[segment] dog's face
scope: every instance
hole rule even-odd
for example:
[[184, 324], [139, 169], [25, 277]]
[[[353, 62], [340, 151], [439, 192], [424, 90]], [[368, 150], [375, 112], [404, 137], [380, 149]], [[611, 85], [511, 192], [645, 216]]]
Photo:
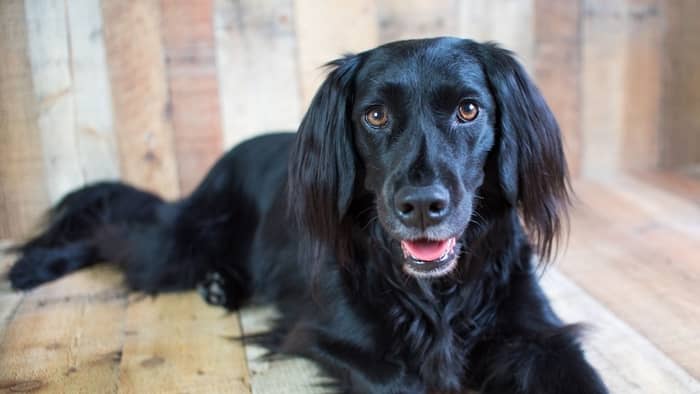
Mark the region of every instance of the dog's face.
[[[346, 225], [354, 220], [350, 208], [358, 195], [372, 194], [379, 222], [396, 246], [390, 246], [406, 273], [419, 277], [438, 277], [450, 272], [457, 263], [463, 235], [474, 215], [484, 216], [476, 208], [492, 203], [518, 210], [540, 254], [546, 259], [559, 229], [559, 212], [567, 200], [567, 172], [557, 123], [544, 100], [525, 72], [509, 52], [494, 45], [453, 38], [395, 42], [330, 63], [334, 68], [316, 95], [301, 125], [290, 163], [289, 184], [290, 202], [301, 220], [302, 229], [327, 249], [334, 248], [342, 261], [349, 237]], [[489, 184], [489, 202], [478, 195], [484, 182]]]
[[377, 216], [381, 224], [391, 237], [399, 241], [405, 261], [404, 269], [415, 276], [438, 276], [447, 273], [455, 266], [460, 246], [459, 239], [470, 221], [476, 191], [483, 181], [486, 156], [493, 146], [495, 138], [494, 119], [494, 102], [481, 63], [457, 41], [446, 40], [435, 43], [419, 45], [407, 42], [378, 48], [368, 53], [355, 78], [354, 87], [355, 94], [351, 111], [354, 142], [358, 158], [364, 169], [364, 187], [376, 197]]

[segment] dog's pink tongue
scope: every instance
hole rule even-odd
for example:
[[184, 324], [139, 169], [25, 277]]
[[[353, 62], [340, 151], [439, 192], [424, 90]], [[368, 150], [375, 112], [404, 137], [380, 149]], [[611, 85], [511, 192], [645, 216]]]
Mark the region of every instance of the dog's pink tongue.
[[400, 241], [404, 249], [409, 254], [415, 259], [422, 261], [430, 261], [439, 259], [446, 254], [452, 243], [452, 239], [442, 240], [438, 241], [426, 240]]

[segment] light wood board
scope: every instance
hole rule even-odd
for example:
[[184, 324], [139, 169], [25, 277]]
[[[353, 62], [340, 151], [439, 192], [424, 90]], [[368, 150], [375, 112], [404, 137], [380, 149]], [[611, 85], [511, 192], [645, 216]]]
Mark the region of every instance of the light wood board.
[[185, 195], [192, 191], [220, 155], [223, 147], [216, 61], [216, 49], [214, 39], [214, 17], [213, 0], [190, 1], [186, 0], [161, 0], [162, 22], [162, 30], [171, 106], [166, 114], [171, 120], [173, 125], [175, 150], [181, 194]]
[[0, 170], [0, 238], [19, 238], [25, 236], [34, 226], [36, 220], [49, 203], [48, 188], [44, 176], [44, 164], [41, 134], [33, 108], [34, 101], [33, 83], [27, 45], [27, 28], [23, 1], [19, 0], [0, 1], [0, 13], [4, 21], [0, 25], [0, 53], [4, 54], [0, 59], [0, 141], [0, 157], [4, 158]]
[[115, 129], [118, 139], [122, 179], [142, 188], [156, 192], [168, 198], [174, 198], [180, 196], [172, 123], [167, 115], [171, 108], [160, 27], [162, 23], [159, 0], [148, 0], [136, 2], [127, 2], [119, 0], [104, 0], [102, 4], [105, 46], [107, 55], [114, 109]]
[[299, 87], [297, 80], [296, 47], [292, 0], [275, 0], [261, 3], [255, 0], [244, 0], [236, 2], [225, 0], [214, 0], [216, 52], [224, 147], [229, 148], [243, 140], [265, 131], [282, 130], [295, 130], [301, 118]]

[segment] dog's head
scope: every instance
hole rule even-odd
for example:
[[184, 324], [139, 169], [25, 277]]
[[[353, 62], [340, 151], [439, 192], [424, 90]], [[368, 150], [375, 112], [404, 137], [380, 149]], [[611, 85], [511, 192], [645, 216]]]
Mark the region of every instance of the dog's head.
[[381, 227], [400, 247], [395, 250], [406, 272], [415, 276], [432, 277], [444, 275], [456, 265], [463, 234], [472, 221], [477, 206], [483, 206], [479, 192], [485, 180], [495, 184], [498, 192], [487, 197], [495, 204], [517, 208], [542, 257], [548, 258], [560, 226], [559, 213], [567, 198], [567, 171], [557, 124], [544, 100], [523, 69], [509, 52], [494, 45], [452, 38], [396, 42], [332, 62], [333, 69], [317, 93], [300, 127], [290, 166], [290, 200], [309, 236], [327, 247], [343, 250], [347, 245], [343, 231], [353, 219], [347, 212], [358, 195], [371, 195]]

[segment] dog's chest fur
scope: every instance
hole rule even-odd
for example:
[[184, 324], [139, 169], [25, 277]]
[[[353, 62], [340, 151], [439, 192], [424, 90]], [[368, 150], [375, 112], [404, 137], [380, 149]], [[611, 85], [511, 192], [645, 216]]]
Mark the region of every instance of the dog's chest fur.
[[395, 293], [387, 317], [387, 324], [391, 326], [392, 336], [391, 353], [398, 359], [404, 360], [407, 369], [419, 376], [422, 382], [432, 391], [449, 393], [458, 391], [465, 385], [466, 373], [469, 367], [469, 355], [479, 336], [491, 322], [493, 311], [486, 310], [481, 302], [484, 290], [481, 286], [466, 287], [417, 284], [411, 293], [403, 292]]

